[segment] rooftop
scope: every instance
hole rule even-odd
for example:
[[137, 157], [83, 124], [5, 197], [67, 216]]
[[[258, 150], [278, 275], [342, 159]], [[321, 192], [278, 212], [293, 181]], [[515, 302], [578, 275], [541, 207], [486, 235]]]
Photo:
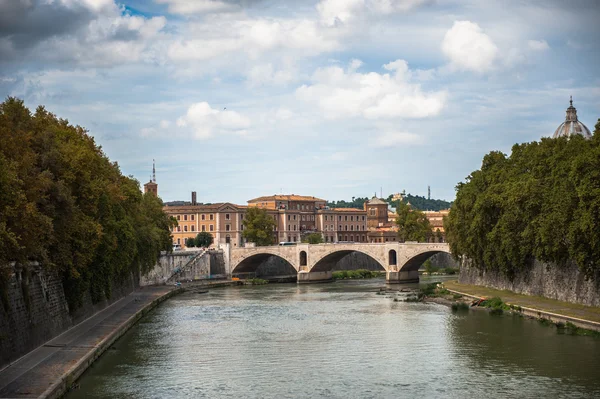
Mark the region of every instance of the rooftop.
[[249, 203], [253, 202], [280, 201], [311, 201], [326, 202], [326, 200], [312, 196], [306, 196], [291, 194], [292, 195], [280, 195], [264, 196], [252, 199], [247, 201]]

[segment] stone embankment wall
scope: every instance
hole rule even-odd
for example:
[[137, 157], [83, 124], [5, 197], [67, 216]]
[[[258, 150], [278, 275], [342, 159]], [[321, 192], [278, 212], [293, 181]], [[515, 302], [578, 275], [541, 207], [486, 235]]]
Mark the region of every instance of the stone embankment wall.
[[532, 267], [517, 274], [512, 281], [499, 272], [485, 271], [478, 269], [466, 262], [460, 267], [459, 282], [465, 284], [480, 285], [493, 288], [509, 290], [517, 293], [540, 296], [558, 300], [592, 306], [600, 306], [600, 272], [592, 279], [587, 280], [575, 264], [571, 263], [564, 266], [549, 265], [541, 262], [535, 261]]
[[227, 272], [223, 252], [212, 250], [207, 252], [187, 268], [188, 262], [192, 261], [200, 251], [178, 251], [171, 253], [165, 253], [161, 255], [156, 266], [145, 276], [140, 276], [140, 285], [143, 286], [165, 284], [177, 269], [184, 271], [176, 278], [179, 280], [196, 280], [214, 278], [227, 278]]
[[57, 275], [47, 274], [35, 263], [30, 266], [27, 273], [19, 267], [11, 268], [9, 280], [5, 286], [0, 288], [0, 293], [2, 297], [0, 309], [0, 368], [63, 332], [69, 328], [131, 292], [138, 286], [138, 280], [132, 276], [121, 285], [112, 285], [112, 298], [93, 305], [90, 294], [84, 296], [82, 307], [70, 314], [61, 280]]

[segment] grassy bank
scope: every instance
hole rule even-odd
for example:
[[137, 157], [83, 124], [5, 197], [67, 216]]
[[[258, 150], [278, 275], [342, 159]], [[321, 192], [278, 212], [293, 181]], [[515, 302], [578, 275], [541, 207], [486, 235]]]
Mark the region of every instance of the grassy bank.
[[353, 270], [335, 271], [331, 274], [334, 280], [343, 279], [366, 279], [380, 277], [385, 275], [385, 271], [375, 271], [363, 269], [359, 269], [357, 270]]

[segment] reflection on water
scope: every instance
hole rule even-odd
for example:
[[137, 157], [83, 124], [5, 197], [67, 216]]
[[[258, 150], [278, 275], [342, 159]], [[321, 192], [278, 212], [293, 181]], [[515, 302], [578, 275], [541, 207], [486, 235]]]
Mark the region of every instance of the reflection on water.
[[256, 398], [345, 398], [448, 397], [453, 398], [536, 397], [550, 393], [559, 397], [600, 397], [600, 339], [559, 335], [554, 328], [540, 326], [537, 322], [509, 316], [493, 317], [484, 312], [454, 314], [444, 305], [395, 302], [375, 293], [383, 280], [367, 280], [315, 285], [276, 285], [215, 289], [206, 294], [184, 294], [167, 301], [146, 317], [120, 340], [80, 380], [80, 389], [71, 393], [70, 398], [127, 397], [160, 398], [176, 397], [235, 398], [249, 397]]

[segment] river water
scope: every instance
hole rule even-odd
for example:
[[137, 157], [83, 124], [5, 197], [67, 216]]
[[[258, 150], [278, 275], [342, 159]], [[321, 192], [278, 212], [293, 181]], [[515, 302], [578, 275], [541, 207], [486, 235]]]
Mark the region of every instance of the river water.
[[536, 321], [513, 316], [492, 316], [482, 310], [454, 314], [450, 308], [439, 304], [394, 302], [392, 295], [376, 295], [378, 288], [385, 285], [382, 279], [308, 285], [280, 284], [212, 289], [207, 294], [185, 293], [163, 303], [129, 331], [86, 372], [68, 398], [180, 398], [475, 398], [600, 397], [600, 339], [558, 334], [556, 328], [542, 325]]

